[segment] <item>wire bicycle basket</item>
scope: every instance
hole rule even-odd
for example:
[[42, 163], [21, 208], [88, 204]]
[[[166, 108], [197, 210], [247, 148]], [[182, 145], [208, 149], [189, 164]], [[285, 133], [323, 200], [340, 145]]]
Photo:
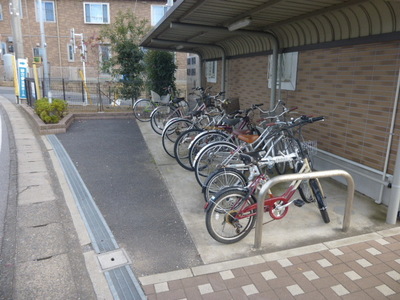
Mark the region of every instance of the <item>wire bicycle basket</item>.
[[310, 157], [315, 156], [317, 153], [317, 141], [315, 140], [307, 140], [309, 141], [304, 141], [302, 144], [303, 149], [305, 149]]

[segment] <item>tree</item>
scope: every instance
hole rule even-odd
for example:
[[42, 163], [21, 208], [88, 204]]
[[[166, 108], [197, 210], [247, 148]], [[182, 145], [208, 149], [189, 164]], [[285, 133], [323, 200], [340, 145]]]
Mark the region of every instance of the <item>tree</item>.
[[102, 70], [109, 73], [115, 78], [121, 78], [118, 92], [123, 98], [135, 100], [139, 96], [144, 84], [143, 73], [144, 69], [143, 60], [144, 54], [142, 50], [139, 46], [141, 40], [149, 28], [147, 24], [147, 20], [140, 20], [133, 14], [129, 12], [119, 12], [112, 24], [105, 26], [101, 29], [99, 37], [102, 43], [110, 44], [112, 56], [107, 60], [102, 62]]
[[161, 95], [166, 93], [164, 89], [170, 85], [175, 93], [176, 92], [175, 79], [175, 72], [177, 68], [176, 64], [174, 62], [174, 54], [170, 52], [164, 51], [153, 50], [149, 50], [145, 55], [145, 65], [147, 77], [146, 85], [148, 90], [152, 90], [156, 92]]

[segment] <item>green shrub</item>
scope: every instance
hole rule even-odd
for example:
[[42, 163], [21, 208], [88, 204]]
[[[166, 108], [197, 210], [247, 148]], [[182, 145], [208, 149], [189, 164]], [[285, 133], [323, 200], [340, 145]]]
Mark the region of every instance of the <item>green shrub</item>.
[[38, 100], [37, 100], [35, 104], [35, 111], [38, 116], [46, 123], [58, 123], [63, 117], [66, 113], [67, 112], [68, 104], [67, 102], [60, 99], [52, 99], [52, 103], [49, 103], [49, 102], [48, 98], [42, 98]]

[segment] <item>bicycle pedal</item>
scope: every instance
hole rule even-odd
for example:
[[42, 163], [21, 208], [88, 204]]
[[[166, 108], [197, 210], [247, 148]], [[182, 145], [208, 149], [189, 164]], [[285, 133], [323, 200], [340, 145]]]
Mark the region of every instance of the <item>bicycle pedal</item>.
[[302, 207], [305, 203], [304, 201], [300, 199], [297, 199], [293, 201], [294, 205], [298, 207]]

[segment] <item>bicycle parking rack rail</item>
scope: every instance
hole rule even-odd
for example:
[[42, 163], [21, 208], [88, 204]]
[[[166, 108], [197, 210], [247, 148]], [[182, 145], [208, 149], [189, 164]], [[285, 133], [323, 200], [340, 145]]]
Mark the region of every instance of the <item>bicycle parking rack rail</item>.
[[318, 178], [324, 178], [328, 177], [341, 176], [345, 177], [347, 184], [347, 196], [343, 220], [342, 231], [345, 232], [349, 229], [350, 225], [350, 215], [353, 203], [355, 187], [353, 178], [349, 173], [343, 170], [328, 170], [324, 171], [319, 171], [307, 173], [279, 175], [267, 181], [261, 188], [257, 198], [257, 214], [254, 245], [253, 250], [261, 250], [262, 233], [263, 221], [264, 203], [263, 199], [265, 199], [270, 188], [275, 185], [279, 183], [288, 182], [296, 180], [304, 180]]

